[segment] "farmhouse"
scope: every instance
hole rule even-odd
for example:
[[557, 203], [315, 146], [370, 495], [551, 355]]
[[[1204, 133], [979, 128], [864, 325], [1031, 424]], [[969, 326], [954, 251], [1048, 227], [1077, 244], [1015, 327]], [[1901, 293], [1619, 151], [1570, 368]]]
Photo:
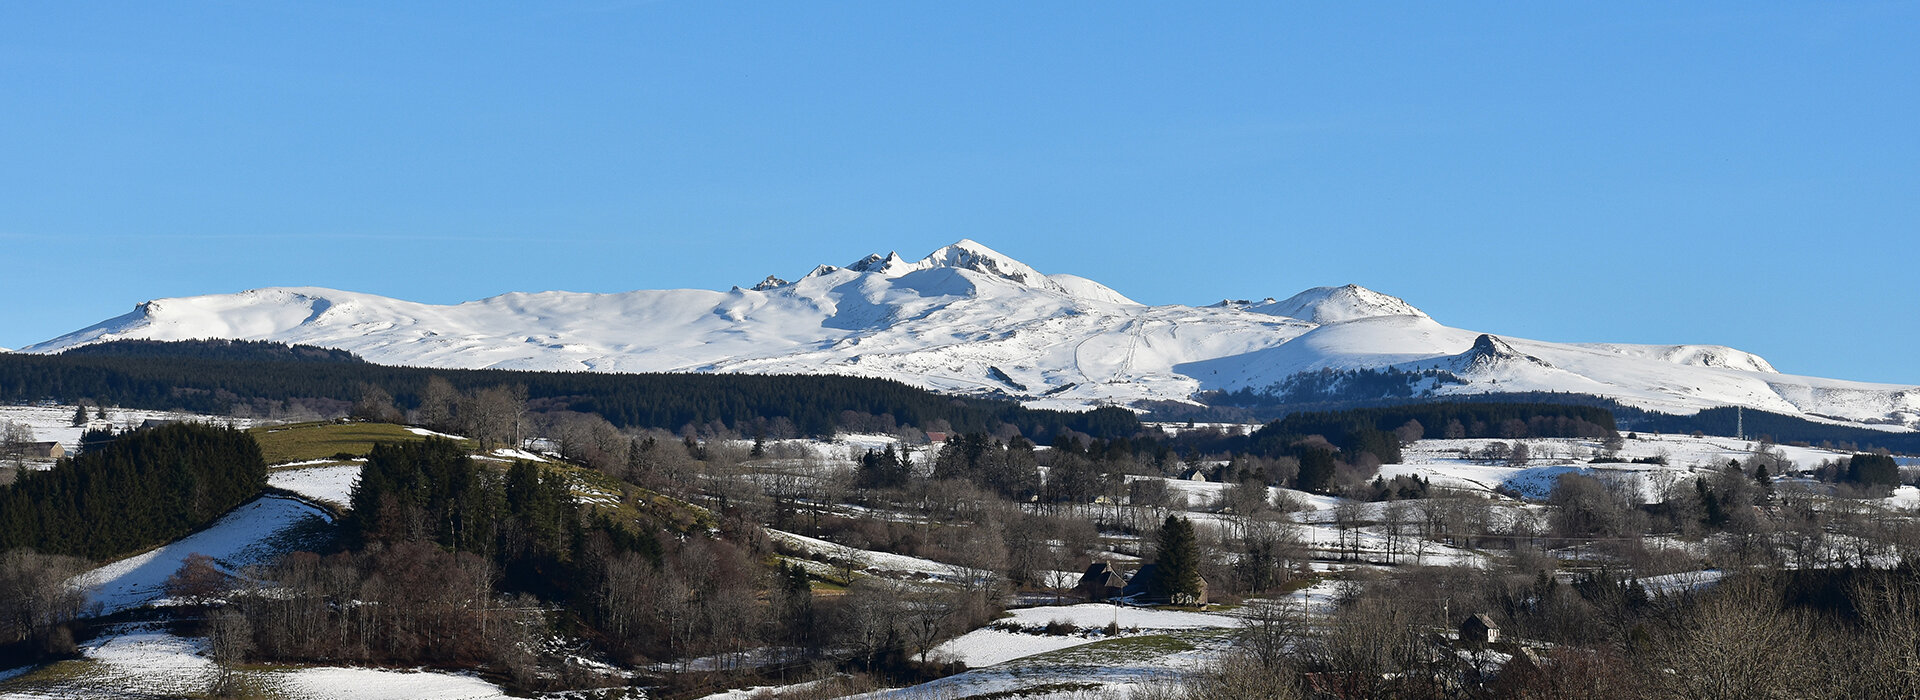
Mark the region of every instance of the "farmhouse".
[[1208, 601], [1208, 583], [1202, 578], [1200, 582], [1198, 595], [1190, 598], [1182, 595], [1178, 601], [1163, 595], [1155, 595], [1151, 590], [1153, 581], [1158, 565], [1152, 563], [1142, 566], [1130, 579], [1123, 592], [1125, 596], [1131, 597], [1138, 596], [1135, 600], [1148, 603], [1170, 603], [1180, 605], [1205, 605]]
[[59, 459], [66, 456], [66, 449], [59, 442], [37, 442], [20, 445], [21, 455], [28, 458], [53, 459]]
[[1500, 631], [1499, 626], [1485, 613], [1471, 615], [1462, 622], [1459, 628], [1459, 641], [1483, 644], [1490, 644], [1499, 642]]
[[1090, 565], [1075, 588], [1076, 595], [1087, 601], [1101, 601], [1121, 596], [1126, 586], [1126, 580], [1107, 562], [1098, 562]]

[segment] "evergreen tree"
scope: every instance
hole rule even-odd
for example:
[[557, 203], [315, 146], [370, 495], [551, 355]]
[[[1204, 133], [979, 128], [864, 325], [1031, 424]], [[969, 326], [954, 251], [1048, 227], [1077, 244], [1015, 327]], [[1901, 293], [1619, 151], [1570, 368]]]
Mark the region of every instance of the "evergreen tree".
[[1695, 480], [1696, 495], [1701, 505], [1703, 514], [1702, 521], [1709, 528], [1718, 529], [1724, 527], [1728, 521], [1728, 515], [1723, 505], [1721, 498], [1707, 483], [1705, 478], [1700, 478]]
[[856, 481], [861, 488], [897, 488], [906, 484], [910, 473], [908, 464], [904, 463], [893, 449], [890, 447], [882, 450], [868, 450], [862, 457], [856, 472]]
[[74, 414], [71, 420], [72, 427], [83, 427], [87, 425], [88, 421], [88, 413], [85, 405], [78, 405]]
[[1883, 454], [1856, 454], [1850, 458], [1846, 474], [1846, 480], [1864, 486], [1889, 489], [1899, 483], [1898, 463], [1890, 456]]
[[1198, 602], [1203, 586], [1200, 570], [1200, 553], [1196, 532], [1190, 520], [1170, 514], [1163, 524], [1160, 534], [1158, 552], [1155, 564], [1155, 578], [1150, 583], [1150, 591], [1154, 597], [1166, 599], [1175, 604], [1190, 604]]
[[136, 431], [59, 462], [52, 470], [23, 472], [12, 486], [0, 486], [0, 550], [27, 546], [43, 552], [106, 558], [144, 549], [188, 534], [256, 496], [266, 485], [266, 468], [254, 438], [240, 431], [181, 422], [153, 430]]
[[1763, 490], [1765, 500], [1771, 501], [1775, 494], [1772, 476], [1765, 463], [1761, 463], [1756, 466], [1753, 477], [1757, 483]]
[[1331, 487], [1336, 468], [1336, 459], [1334, 453], [1321, 449], [1305, 449], [1298, 457], [1300, 464], [1295, 485], [1296, 489], [1317, 493], [1326, 493]]

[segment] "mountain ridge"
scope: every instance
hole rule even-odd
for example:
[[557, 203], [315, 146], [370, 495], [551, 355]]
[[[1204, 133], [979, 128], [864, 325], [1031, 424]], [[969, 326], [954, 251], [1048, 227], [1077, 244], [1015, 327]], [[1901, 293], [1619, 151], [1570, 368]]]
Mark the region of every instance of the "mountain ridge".
[[1677, 413], [1733, 404], [1796, 415], [1831, 416], [1866, 424], [1920, 427], [1920, 388], [1785, 375], [1757, 355], [1722, 346], [1547, 343], [1446, 326], [1402, 299], [1354, 285], [1309, 288], [1282, 301], [1230, 301], [1204, 306], [1145, 306], [1089, 278], [1042, 272], [979, 243], [964, 239], [912, 262], [895, 252], [868, 255], [844, 267], [821, 265], [791, 283], [773, 274], [751, 288], [647, 290], [614, 293], [512, 292], [452, 305], [433, 305], [318, 287], [270, 287], [228, 294], [150, 300], [130, 312], [22, 350], [41, 353], [121, 338], [270, 340], [342, 349], [377, 363], [440, 367], [616, 372], [716, 372], [838, 374], [883, 377], [952, 393], [1006, 393], [1034, 406], [1063, 408], [1157, 400], [1191, 401], [1201, 391], [1273, 388], [1294, 374], [1330, 369], [1443, 369], [1460, 373], [1466, 383], [1435, 388], [1436, 395], [1526, 391], [1574, 392], [1604, 396], [1645, 408]]

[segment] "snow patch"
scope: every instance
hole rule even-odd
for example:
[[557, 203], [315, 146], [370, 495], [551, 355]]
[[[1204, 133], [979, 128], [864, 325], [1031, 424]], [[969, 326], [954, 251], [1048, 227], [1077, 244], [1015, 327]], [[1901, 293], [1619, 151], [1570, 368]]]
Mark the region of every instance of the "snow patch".
[[305, 524], [330, 522], [331, 518], [326, 512], [311, 505], [287, 498], [266, 496], [254, 500], [225, 515], [208, 528], [153, 550], [111, 563], [75, 577], [69, 584], [87, 591], [90, 603], [100, 604], [105, 615], [161, 600], [166, 579], [178, 570], [188, 555], [197, 553], [212, 557], [230, 573], [246, 566], [266, 562], [288, 551], [280, 537]]

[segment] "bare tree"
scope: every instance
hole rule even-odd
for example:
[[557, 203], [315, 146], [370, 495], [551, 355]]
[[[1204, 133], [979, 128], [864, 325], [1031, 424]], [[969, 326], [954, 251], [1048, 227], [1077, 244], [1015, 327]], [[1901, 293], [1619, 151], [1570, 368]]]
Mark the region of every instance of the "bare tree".
[[456, 413], [460, 399], [459, 393], [448, 380], [438, 375], [429, 377], [421, 393], [419, 404], [414, 418], [415, 422], [439, 430], [458, 430]]
[[34, 434], [32, 429], [28, 424], [11, 421], [0, 421], [0, 451], [11, 452], [17, 450], [34, 441]]
[[1653, 684], [1667, 697], [1706, 700], [1721, 700], [1807, 697], [1811, 689], [1805, 683], [1811, 676], [1803, 650], [1811, 622], [1783, 609], [1777, 594], [1760, 583], [1743, 577], [1727, 580], [1683, 616], [1665, 634], [1651, 656]]
[[478, 390], [462, 398], [459, 411], [465, 433], [487, 446], [519, 447], [525, 430], [526, 404], [526, 387], [517, 386], [497, 386]]
[[371, 422], [399, 423], [404, 417], [394, 405], [394, 400], [390, 393], [380, 386], [369, 384], [361, 385], [359, 396], [350, 410], [349, 415], [354, 418]]
[[954, 594], [930, 587], [902, 587], [899, 592], [901, 610], [904, 614], [901, 627], [924, 664], [928, 659], [928, 653], [953, 631], [953, 624], [963, 607]]
[[873, 578], [866, 578], [853, 584], [840, 602], [837, 630], [840, 640], [871, 669], [891, 646], [897, 645], [900, 640], [899, 622], [902, 605], [893, 583]]
[[35, 641], [43, 650], [58, 653], [71, 652], [73, 644], [71, 634], [66, 631], [65, 625], [79, 616], [86, 598], [79, 590], [67, 586], [66, 581], [84, 569], [84, 562], [73, 557], [41, 554], [29, 549], [16, 549], [0, 553], [0, 643], [19, 641]]

